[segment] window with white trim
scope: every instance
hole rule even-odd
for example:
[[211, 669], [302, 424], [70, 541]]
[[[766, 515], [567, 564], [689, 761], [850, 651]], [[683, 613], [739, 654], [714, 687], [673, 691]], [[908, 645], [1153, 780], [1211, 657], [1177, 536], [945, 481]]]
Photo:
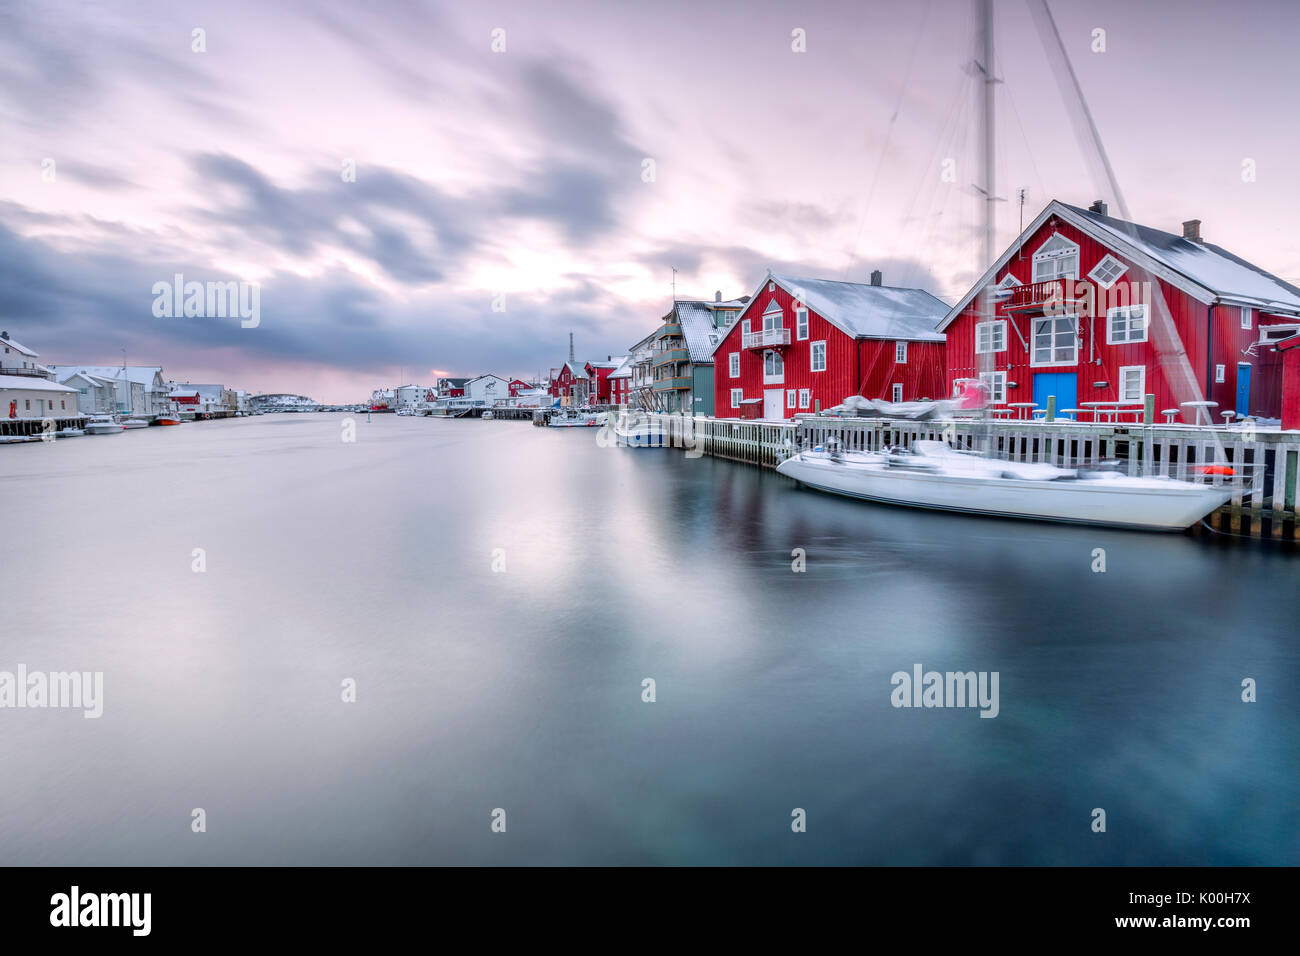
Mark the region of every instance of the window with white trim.
[[731, 408], [736, 409], [738, 408], [743, 398], [743, 389], [730, 389], [731, 404]]
[[900, 383], [893, 383], [891, 391], [892, 395], [891, 395], [893, 403], [899, 403], [903, 401], [903, 385]]
[[796, 336], [797, 340], [807, 340], [809, 336], [809, 324], [808, 311], [806, 307], [801, 307], [796, 310]]
[[1036, 366], [1063, 365], [1077, 365], [1078, 346], [1077, 315], [1070, 314], [1062, 316], [1051, 316], [1035, 319], [1033, 325], [1032, 357], [1031, 365]]
[[777, 330], [783, 328], [783, 311], [781, 306], [776, 300], [772, 300], [762, 316], [763, 328], [764, 333]]
[[1226, 372], [1226, 366], [1223, 364], [1215, 364], [1215, 383], [1220, 384], [1225, 382]]
[[739, 377], [740, 371], [740, 356], [738, 352], [729, 353], [729, 377], [734, 378]]
[[746, 319], [741, 322], [742, 344], [743, 342], [743, 337], [750, 334], [750, 319]]
[[1087, 276], [1103, 288], [1108, 289], [1127, 271], [1127, 266], [1108, 252], [1094, 267]]
[[1039, 247], [1033, 256], [1033, 282], [1037, 283], [1064, 278], [1077, 278], [1079, 250], [1078, 246], [1057, 232]]
[[908, 343], [905, 341], [897, 341], [895, 344], [895, 360], [896, 364], [907, 364], [907, 351]]
[[1016, 287], [1022, 284], [1014, 275], [1009, 273], [997, 284], [996, 288], [1001, 289], [1008, 289]]
[[995, 353], [1005, 351], [1007, 347], [1007, 320], [994, 320], [975, 324], [975, 350], [977, 354]]
[[995, 404], [1004, 404], [1006, 400], [1006, 392], [1007, 372], [1002, 371], [987, 373], [980, 373], [980, 380], [988, 386], [990, 395], [990, 403]]
[[821, 372], [826, 370], [826, 343], [824, 340], [811, 343], [810, 350], [810, 370], [813, 372]]
[[788, 389], [786, 395], [786, 402], [787, 408], [792, 409], [796, 408], [797, 398], [797, 390], [793, 389]]
[[801, 409], [809, 409], [811, 404], [810, 389], [800, 389], [798, 396], [798, 407]]
[[1111, 345], [1146, 342], [1148, 338], [1147, 306], [1143, 303], [1134, 305], [1114, 307], [1107, 310], [1107, 344]]
[[1250, 330], [1253, 326], [1253, 310], [1248, 307], [1241, 307], [1241, 328], [1244, 330]]
[[1300, 332], [1300, 325], [1290, 324], [1292, 325], [1278, 325], [1260, 326], [1260, 343], [1267, 343], [1279, 341], [1293, 336]]
[[1128, 366], [1119, 368], [1119, 400], [1125, 402], [1144, 402], [1146, 366]]
[[775, 384], [782, 383], [784, 378], [782, 355], [772, 349], [764, 353], [764, 384]]

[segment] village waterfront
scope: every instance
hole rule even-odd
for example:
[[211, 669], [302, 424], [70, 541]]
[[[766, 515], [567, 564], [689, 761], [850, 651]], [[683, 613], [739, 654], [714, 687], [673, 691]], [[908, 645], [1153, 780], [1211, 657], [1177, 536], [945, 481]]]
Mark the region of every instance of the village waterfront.
[[[0, 476], [8, 509], [2, 669], [103, 672], [102, 716], [42, 709], [1, 709], [0, 853], [10, 864], [945, 864], [1294, 865], [1300, 862], [1300, 803], [1296, 556], [1279, 545], [1036, 524], [889, 509], [806, 492], [771, 471], [677, 450], [601, 447], [592, 429], [535, 429], [522, 422], [294, 413], [3, 448]], [[999, 674], [999, 709], [894, 707], [891, 674], [922, 669]], [[1242, 702], [1243, 679], [1256, 681], [1257, 701]], [[792, 832], [794, 810], [806, 811], [806, 833]], [[1093, 832], [1094, 809], [1105, 809], [1106, 832]]]

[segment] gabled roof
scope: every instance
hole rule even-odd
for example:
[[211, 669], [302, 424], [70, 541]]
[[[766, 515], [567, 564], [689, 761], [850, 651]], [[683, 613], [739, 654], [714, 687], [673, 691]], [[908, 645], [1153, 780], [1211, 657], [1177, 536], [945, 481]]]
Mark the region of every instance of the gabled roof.
[[633, 359], [630, 355], [623, 358], [621, 364], [607, 377], [611, 379], [631, 378]]
[[14, 389], [76, 393], [76, 389], [42, 378], [27, 376], [0, 375], [0, 389]]
[[[677, 300], [673, 306], [686, 343], [691, 362], [697, 364], [712, 364], [712, 353], [730, 326], [720, 327], [715, 325], [715, 320], [711, 306], [721, 306], [731, 307], [734, 301], [726, 303], [708, 303], [697, 300]], [[743, 307], [743, 303], [735, 303], [734, 307], [739, 311]], [[710, 335], [717, 335], [717, 342], [710, 341]]]
[[1055, 216], [1207, 305], [1221, 301], [1300, 315], [1300, 289], [1214, 244], [1189, 240], [1185, 237], [1052, 200], [962, 299], [945, 316], [939, 328], [944, 329], [956, 318], [1044, 223]]
[[0, 346], [12, 348], [21, 354], [30, 357], [36, 357], [38, 353], [24, 346], [12, 339], [8, 338], [0, 339]]
[[622, 357], [616, 360], [604, 361], [599, 362], [595, 361], [588, 362], [587, 365], [594, 369], [615, 369], [622, 363]]
[[[82, 373], [109, 380], [121, 380], [123, 368], [119, 366], [56, 365], [50, 367], [57, 377], [66, 374]], [[129, 381], [151, 387], [155, 381], [155, 376], [161, 376], [162, 366], [128, 366], [126, 370]]]
[[564, 367], [568, 367], [570, 374], [576, 377], [582, 378], [586, 377], [585, 366], [583, 363], [573, 362], [566, 362]]
[[767, 282], [775, 282], [822, 317], [852, 337], [920, 341], [944, 341], [945, 337], [936, 331], [935, 326], [948, 312], [948, 305], [925, 290], [769, 274], [750, 301], [755, 303]]

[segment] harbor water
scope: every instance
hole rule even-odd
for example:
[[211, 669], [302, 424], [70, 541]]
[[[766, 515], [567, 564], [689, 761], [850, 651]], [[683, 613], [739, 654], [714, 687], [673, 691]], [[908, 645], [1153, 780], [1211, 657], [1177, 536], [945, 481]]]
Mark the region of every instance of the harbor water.
[[[0, 487], [6, 502], [0, 671], [103, 672], [102, 716], [90, 720], [74, 709], [0, 708], [0, 858], [11, 864], [653, 864], [1300, 865], [1300, 558], [1277, 546], [894, 510], [802, 491], [773, 472], [671, 449], [603, 448], [594, 429], [540, 429], [522, 423], [289, 413], [0, 448]], [[894, 707], [892, 674], [925, 671], [998, 673], [997, 716], [969, 707]]]

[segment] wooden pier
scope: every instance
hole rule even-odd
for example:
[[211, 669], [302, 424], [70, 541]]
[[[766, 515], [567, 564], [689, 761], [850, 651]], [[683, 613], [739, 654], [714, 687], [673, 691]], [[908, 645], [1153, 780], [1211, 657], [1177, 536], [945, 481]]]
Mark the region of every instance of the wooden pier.
[[896, 446], [906, 448], [916, 440], [943, 440], [955, 446], [986, 451], [999, 458], [1023, 462], [1044, 462], [1063, 467], [1094, 465], [1115, 460], [1130, 474], [1159, 475], [1185, 480], [1197, 477], [1203, 465], [1228, 465], [1234, 476], [1215, 475], [1199, 479], [1232, 486], [1232, 500], [1208, 519], [1214, 530], [1247, 536], [1294, 540], [1298, 537], [1297, 504], [1300, 475], [1300, 432], [1182, 425], [1102, 425], [1069, 421], [916, 421], [800, 416], [787, 422], [749, 421], [659, 414], [674, 446], [770, 469], [798, 449], [838, 439], [845, 451], [876, 451]]

